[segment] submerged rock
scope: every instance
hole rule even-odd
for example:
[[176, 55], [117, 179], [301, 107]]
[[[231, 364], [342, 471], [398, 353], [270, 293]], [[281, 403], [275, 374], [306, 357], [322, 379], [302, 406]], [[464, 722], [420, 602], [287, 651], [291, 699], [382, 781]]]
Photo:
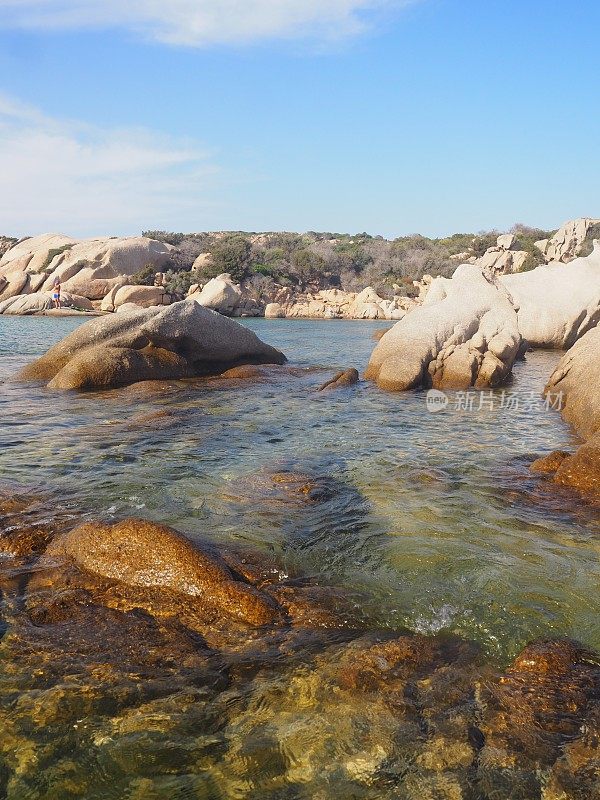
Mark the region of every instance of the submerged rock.
[[[228, 676], [219, 657], [174, 620], [156, 619], [138, 609], [125, 613], [89, 603], [89, 598], [60, 596], [62, 608], [48, 606], [46, 615], [38, 608], [30, 620], [23, 614], [0, 641], [3, 691], [0, 695], [0, 793], [7, 798], [131, 796], [127, 788], [146, 762], [152, 772], [174, 773], [175, 763], [169, 734], [181, 720], [176, 712], [189, 709], [188, 722], [201, 729], [208, 724], [203, 710], [207, 699], [228, 686]], [[153, 751], [148, 747], [147, 736], [154, 730], [161, 744]], [[116, 756], [120, 748], [123, 763], [118, 766]], [[165, 760], [159, 765], [157, 757], [160, 752]], [[193, 756], [187, 768], [193, 770]]]
[[486, 684], [481, 691], [484, 713], [480, 728], [486, 740], [479, 759], [478, 778], [485, 797], [496, 798], [513, 797], [525, 800], [541, 796], [541, 770], [550, 767], [560, 755], [565, 744], [577, 737], [600, 696], [600, 660], [598, 655], [570, 640], [541, 640], [527, 646], [498, 681]]
[[41, 554], [60, 529], [72, 519], [70, 513], [62, 507], [57, 508], [51, 497], [44, 497], [25, 491], [11, 491], [0, 488], [0, 554], [16, 557], [26, 557]]
[[540, 458], [533, 462], [530, 467], [532, 471], [544, 474], [554, 474], [566, 458], [570, 457], [570, 453], [566, 451], [557, 450], [559, 451], [554, 451], [548, 455]]
[[357, 383], [359, 379], [359, 372], [354, 368], [350, 368], [343, 371], [337, 372], [334, 376], [324, 383], [317, 389], [320, 391], [349, 387]]
[[250, 330], [214, 312], [203, 308], [191, 299], [168, 307], [137, 310], [95, 320], [77, 329], [18, 375], [20, 380], [47, 380], [51, 389], [107, 389], [146, 380], [172, 379], [219, 373], [231, 367], [243, 364], [282, 364], [287, 360], [281, 352], [263, 342]]
[[330, 645], [304, 664], [284, 673], [262, 673], [249, 688], [248, 701], [223, 732], [230, 746], [215, 771], [226, 794], [234, 796], [251, 781], [257, 796], [274, 799], [284, 792], [294, 797], [345, 797], [420, 800], [428, 798], [447, 800], [471, 796], [470, 776], [476, 759], [475, 748], [469, 739], [469, 729], [477, 716], [473, 696], [473, 674], [478, 662], [477, 651], [468, 643], [409, 635], [366, 634], [352, 642]]
[[267, 596], [248, 584], [236, 579], [226, 564], [215, 555], [202, 550], [185, 537], [168, 527], [136, 519], [129, 519], [113, 525], [104, 525], [100, 523], [88, 523], [56, 538], [46, 550], [46, 560], [67, 560], [92, 573], [132, 587], [167, 590], [194, 598], [194, 604], [208, 606], [251, 625], [258, 626], [275, 622], [282, 616], [275, 603]]

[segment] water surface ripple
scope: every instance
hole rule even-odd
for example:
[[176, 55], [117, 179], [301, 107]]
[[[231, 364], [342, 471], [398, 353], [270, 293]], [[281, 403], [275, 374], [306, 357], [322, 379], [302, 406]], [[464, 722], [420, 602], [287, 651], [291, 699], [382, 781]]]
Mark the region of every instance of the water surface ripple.
[[[346, 586], [361, 597], [362, 611], [373, 627], [459, 634], [480, 643], [489, 660], [502, 666], [533, 638], [566, 635], [600, 650], [599, 523], [597, 512], [567, 493], [553, 493], [527, 470], [531, 460], [556, 448], [573, 448], [577, 441], [557, 412], [535, 408], [501, 409], [500, 392], [471, 412], [458, 409], [452, 392], [446, 412], [428, 413], [423, 392], [388, 394], [365, 382], [345, 391], [318, 393], [314, 390], [333, 370], [353, 366], [363, 371], [374, 344], [372, 334], [385, 325], [375, 322], [259, 320], [243, 321], [264, 340], [282, 349], [299, 372], [294, 376], [259, 382], [185, 384], [164, 391], [122, 390], [92, 394], [59, 393], [5, 381], [20, 368], [80, 324], [80, 319], [0, 318], [0, 481], [49, 494], [60, 507], [79, 517], [143, 516], [216, 543], [242, 542], [274, 555], [283, 568], [318, 578], [320, 583]], [[88, 743], [109, 736], [105, 730], [86, 730], [80, 762], [108, 776], [89, 797], [219, 797], [223, 784], [216, 778], [198, 777], [201, 763], [217, 763], [224, 742], [211, 734], [210, 714], [199, 700], [191, 717], [186, 694], [158, 702], [159, 712], [175, 722], [171, 739], [160, 746], [150, 712], [135, 722], [115, 753]], [[299, 756], [291, 726], [307, 724], [299, 717], [278, 722], [285, 730], [274, 748], [263, 743], [274, 731], [251, 736], [225, 767], [240, 797], [262, 797], [247, 790], [251, 764], [260, 762], [263, 775], [283, 760], [290, 771]], [[292, 470], [328, 480], [332, 495], [318, 503], [291, 505], [264, 501], [264, 476], [279, 470]], [[560, 354], [537, 351], [516, 366], [511, 391], [537, 399]], [[271, 719], [273, 696], [289, 690], [270, 681], [256, 709], [244, 705], [245, 713]], [[137, 795], [126, 780], [126, 763], [141, 776]], [[338, 746], [352, 748], [355, 732], [339, 733]], [[71, 797], [69, 793], [42, 794], [36, 784], [27, 797]], [[331, 724], [330, 719], [311, 717], [315, 732]], [[152, 793], [144, 794], [144, 773], [152, 774]], [[221, 704], [242, 702], [223, 694]], [[64, 742], [65, 754], [73, 744], [68, 736]], [[270, 797], [297, 797], [283, 792]]]

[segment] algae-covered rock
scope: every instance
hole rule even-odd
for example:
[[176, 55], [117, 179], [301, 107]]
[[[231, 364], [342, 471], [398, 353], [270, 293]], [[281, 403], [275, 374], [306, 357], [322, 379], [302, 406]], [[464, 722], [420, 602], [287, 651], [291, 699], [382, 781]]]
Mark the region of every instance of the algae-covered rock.
[[348, 387], [357, 383], [359, 379], [359, 372], [354, 368], [350, 368], [339, 372], [319, 387], [317, 391], [322, 391]]
[[113, 525], [94, 523], [85, 524], [55, 539], [45, 553], [48, 560], [69, 560], [87, 571], [132, 587], [163, 589], [194, 598], [194, 603], [211, 607], [251, 625], [261, 625], [275, 622], [281, 616], [277, 606], [269, 597], [248, 584], [235, 579], [227, 565], [216, 556], [205, 552], [179, 533], [168, 527], [136, 519], [129, 519]]
[[559, 757], [565, 744], [576, 738], [600, 695], [600, 660], [598, 655], [570, 640], [540, 640], [525, 647], [504, 675], [494, 682], [485, 684], [482, 694], [484, 713], [480, 728], [485, 738], [485, 745], [480, 755], [478, 774], [481, 787], [494, 800], [509, 796], [525, 800], [541, 796], [541, 776]]

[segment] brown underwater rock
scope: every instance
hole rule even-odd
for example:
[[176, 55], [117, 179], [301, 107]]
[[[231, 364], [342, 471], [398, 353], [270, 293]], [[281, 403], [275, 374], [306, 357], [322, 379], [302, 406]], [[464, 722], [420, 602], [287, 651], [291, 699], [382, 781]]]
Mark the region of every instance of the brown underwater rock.
[[557, 450], [546, 456], [540, 458], [533, 462], [530, 467], [531, 471], [544, 474], [553, 474], [558, 469], [565, 459], [572, 455], [566, 451]]
[[525, 647], [504, 675], [481, 690], [484, 713], [480, 728], [485, 740], [479, 763], [479, 780], [481, 788], [492, 798], [511, 797], [526, 799], [541, 796], [540, 774], [542, 769], [551, 766], [560, 755], [565, 744], [576, 738], [600, 696], [600, 657], [572, 640], [540, 640]]
[[42, 553], [48, 544], [64, 524], [71, 519], [71, 515], [63, 509], [57, 509], [52, 498], [38, 496], [28, 491], [5, 491], [0, 489], [0, 554], [16, 557], [27, 557]]
[[283, 469], [279, 471], [262, 471], [243, 476], [236, 480], [230, 491], [223, 497], [243, 503], [253, 503], [258, 500], [278, 506], [283, 505], [300, 505], [311, 504], [330, 500], [340, 488], [334, 479], [326, 475], [320, 475], [301, 472], [293, 469]]
[[220, 373], [235, 366], [250, 364], [283, 364], [287, 360], [281, 352], [261, 341], [252, 331], [217, 313], [204, 308], [192, 300], [185, 300], [164, 308], [158, 307], [136, 310], [98, 318], [78, 328], [17, 376], [19, 380], [47, 380], [49, 388], [82, 390], [115, 388], [141, 381], [187, 378]]
[[349, 387], [355, 384], [359, 381], [359, 372], [354, 368], [350, 368], [343, 371], [337, 372], [334, 376], [324, 383], [317, 389], [320, 391]]
[[554, 479], [557, 483], [574, 488], [586, 494], [590, 494], [596, 499], [600, 500], [600, 433], [594, 436], [577, 450], [575, 454], [563, 460], [556, 471]]
[[532, 471], [545, 474], [553, 475], [553, 482], [575, 490], [581, 493], [585, 499], [595, 502], [600, 501], [600, 432], [585, 443], [573, 454], [562, 451], [557, 451], [534, 462], [531, 466]]
[[165, 590], [193, 598], [194, 604], [208, 606], [252, 626], [259, 626], [276, 622], [281, 613], [272, 599], [252, 586], [237, 579], [225, 563], [215, 555], [204, 551], [173, 529], [138, 519], [128, 519], [115, 524], [88, 523], [56, 538], [46, 551], [46, 559], [70, 561], [89, 572], [134, 588], [154, 590]]

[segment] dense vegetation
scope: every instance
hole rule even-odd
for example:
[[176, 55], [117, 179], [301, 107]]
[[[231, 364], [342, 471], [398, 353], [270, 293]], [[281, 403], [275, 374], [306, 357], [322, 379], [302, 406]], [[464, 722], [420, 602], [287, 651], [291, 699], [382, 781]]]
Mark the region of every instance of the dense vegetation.
[[593, 243], [594, 239], [600, 240], [600, 224], [596, 224], [589, 229], [579, 255], [583, 257], [587, 256], [591, 254], [593, 250]]
[[[413, 291], [413, 281], [421, 279], [425, 274], [450, 276], [458, 263], [473, 256], [479, 257], [491, 246], [495, 245], [499, 231], [457, 234], [445, 238], [431, 239], [417, 234], [390, 240], [364, 233], [353, 235], [334, 233], [266, 233], [260, 234], [240, 232], [188, 234], [146, 230], [143, 235], [163, 241], [176, 247], [167, 279], [170, 290], [182, 293], [193, 283], [203, 283], [212, 277], [227, 271], [237, 281], [242, 281], [259, 296], [267, 293], [274, 283], [299, 289], [341, 288], [347, 291], [358, 291], [371, 284], [383, 297], [393, 294], [397, 285], [404, 294]], [[548, 237], [552, 232], [543, 231], [518, 224], [513, 229], [520, 246], [532, 254], [525, 267], [530, 269], [542, 260], [533, 244], [535, 240]], [[196, 269], [192, 268], [198, 256], [210, 252], [210, 258], [204, 258]]]
[[18, 242], [18, 239], [14, 238], [15, 237], [0, 236], [0, 258], [10, 249]]

